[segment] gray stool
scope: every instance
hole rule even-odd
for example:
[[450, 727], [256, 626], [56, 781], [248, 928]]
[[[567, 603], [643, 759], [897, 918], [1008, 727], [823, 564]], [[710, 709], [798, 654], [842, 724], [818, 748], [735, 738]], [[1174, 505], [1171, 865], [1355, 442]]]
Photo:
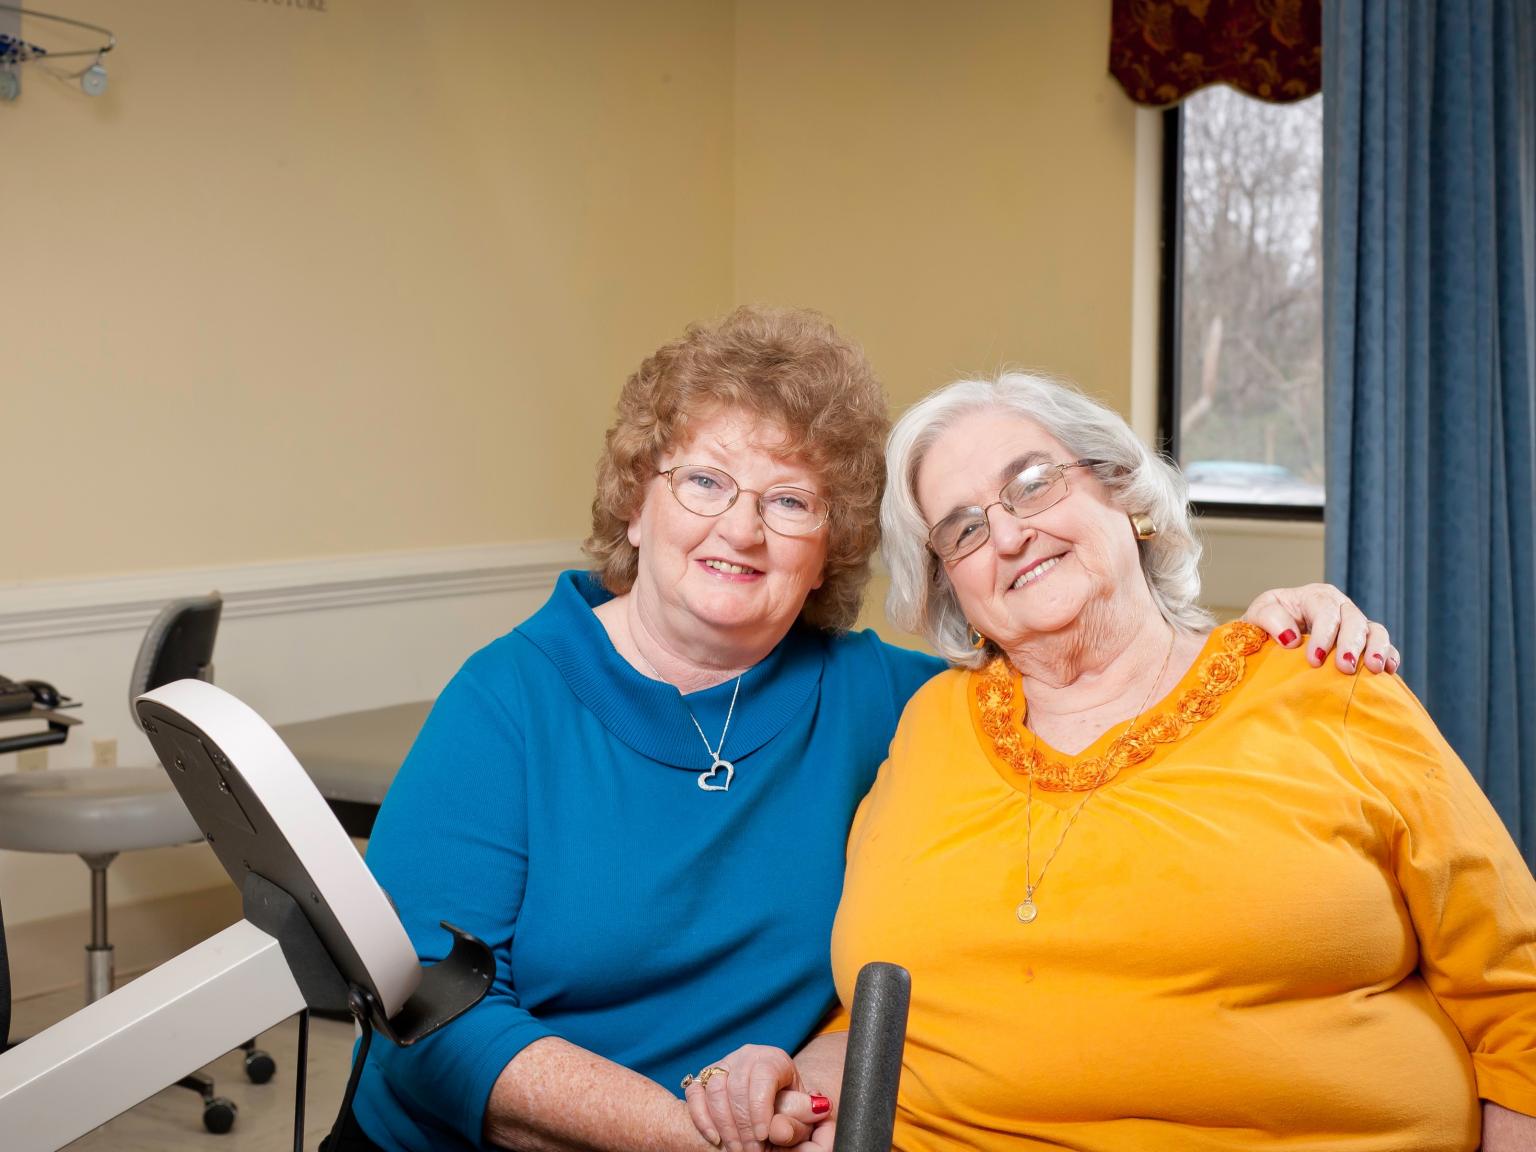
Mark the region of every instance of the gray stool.
[[91, 872], [91, 938], [86, 947], [85, 1001], [92, 1002], [113, 990], [113, 948], [108, 939], [107, 868], [120, 852], [190, 843], [201, 839], [201, 834], [162, 768], [65, 769], [0, 777], [0, 848], [18, 851], [77, 854], [84, 860]]
[[[64, 769], [0, 777], [0, 849], [79, 855], [91, 873], [91, 938], [86, 947], [85, 1001], [92, 1002], [113, 991], [114, 953], [108, 935], [107, 869], [120, 852], [177, 845], [202, 840], [202, 835], [162, 767]], [[180, 679], [212, 680], [212, 654], [223, 603], [219, 594], [175, 600], [164, 607], [151, 624], [141, 644], [129, 684], [130, 715], [140, 724], [132, 702], [142, 693]], [[215, 1095], [211, 1079], [196, 1073], [181, 1084], [203, 1095], [205, 1125], [212, 1132], [226, 1132], [233, 1125], [236, 1109], [229, 1100]], [[243, 1045], [247, 1075], [256, 1083], [266, 1082], [276, 1071], [272, 1059], [249, 1042]]]
[[[58, 770], [0, 778], [0, 849], [80, 855], [91, 871], [92, 940], [87, 946], [86, 997], [88, 1004], [112, 991], [113, 951], [107, 936], [106, 870], [118, 852], [188, 843], [201, 839], [200, 832], [161, 767]], [[181, 678], [211, 679], [213, 648], [223, 603], [216, 593], [170, 602], [155, 616], [141, 643], [129, 684], [130, 715], [139, 723], [131, 702], [144, 692]]]

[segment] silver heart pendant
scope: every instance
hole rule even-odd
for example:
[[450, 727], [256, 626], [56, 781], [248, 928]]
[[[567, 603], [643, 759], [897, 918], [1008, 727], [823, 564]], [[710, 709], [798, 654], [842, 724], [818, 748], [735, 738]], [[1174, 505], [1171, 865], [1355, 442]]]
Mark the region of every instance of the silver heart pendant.
[[[709, 769], [701, 773], [697, 778], [698, 785], [703, 791], [720, 792], [728, 791], [734, 776], [734, 767], [732, 763], [723, 759], [717, 758]], [[712, 782], [721, 770], [725, 771], [723, 782], [719, 783]]]

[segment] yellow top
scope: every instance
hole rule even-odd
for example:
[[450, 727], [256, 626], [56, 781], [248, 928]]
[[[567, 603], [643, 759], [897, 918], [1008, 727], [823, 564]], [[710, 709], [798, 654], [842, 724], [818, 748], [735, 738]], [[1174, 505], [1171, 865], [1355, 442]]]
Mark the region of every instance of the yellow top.
[[1040, 745], [1033, 819], [1035, 877], [1094, 779], [1104, 775], [1034, 896], [1039, 918], [1025, 925], [1015, 913], [1025, 894], [1026, 769], [1031, 751], [1018, 679], [1005, 666], [939, 675], [910, 701], [886, 762], [851, 831], [847, 880], [833, 938], [833, 968], [845, 1004], [862, 963], [888, 959], [911, 970], [913, 995], [895, 1143], [900, 1152], [977, 1148], [1168, 1149], [1475, 1149], [1479, 1140], [1479, 1097], [1536, 1114], [1536, 883], [1488, 802], [1407, 688], [1395, 677], [1320, 672], [1242, 623], [1217, 629], [1182, 682], [1119, 742], [1116, 728], [1074, 758]]

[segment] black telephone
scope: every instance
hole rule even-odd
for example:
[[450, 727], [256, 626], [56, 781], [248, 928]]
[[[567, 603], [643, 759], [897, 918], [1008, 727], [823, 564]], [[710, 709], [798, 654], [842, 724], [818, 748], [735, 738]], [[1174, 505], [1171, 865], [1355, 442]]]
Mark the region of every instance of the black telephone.
[[0, 754], [61, 743], [67, 738], [68, 728], [78, 724], [79, 720], [55, 711], [60, 707], [78, 706], [70, 698], [62, 696], [51, 684], [38, 680], [14, 682], [0, 675], [0, 722], [35, 720], [46, 720], [48, 730], [27, 732], [17, 736], [0, 737]]
[[0, 676], [0, 715], [7, 715], [12, 713], [28, 711], [34, 706], [35, 699], [31, 689], [24, 684], [20, 684]]
[[61, 694], [53, 685], [43, 681], [32, 679], [15, 682], [0, 675], [0, 716], [9, 716], [17, 713], [31, 711], [34, 707], [43, 711], [50, 711], [57, 708], [74, 706], [74, 702], [68, 697]]

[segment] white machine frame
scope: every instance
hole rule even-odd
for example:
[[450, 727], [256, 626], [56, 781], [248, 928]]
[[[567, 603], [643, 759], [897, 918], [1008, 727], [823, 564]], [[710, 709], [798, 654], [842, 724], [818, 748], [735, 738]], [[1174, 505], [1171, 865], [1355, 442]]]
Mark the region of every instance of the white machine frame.
[[[243, 920], [0, 1055], [0, 1132], [8, 1152], [53, 1152], [243, 1042], [306, 1008], [306, 999], [277, 938], [248, 920]], [[417, 988], [423, 972], [399, 918], [303, 769], [268, 724], [240, 700], [209, 683], [184, 679], [139, 697], [186, 721], [189, 731], [208, 737], [200, 743], [219, 773], [218, 792], [243, 813], [259, 804], [310, 881], [313, 901], [333, 917], [363, 966], [357, 982], [368, 987], [386, 1017], [395, 1016]], [[229, 819], [253, 827], [242, 815], [198, 809], [158, 743], [169, 770], [211, 843]], [[176, 769], [193, 768], [176, 755]], [[225, 862], [238, 886], [244, 880]]]

